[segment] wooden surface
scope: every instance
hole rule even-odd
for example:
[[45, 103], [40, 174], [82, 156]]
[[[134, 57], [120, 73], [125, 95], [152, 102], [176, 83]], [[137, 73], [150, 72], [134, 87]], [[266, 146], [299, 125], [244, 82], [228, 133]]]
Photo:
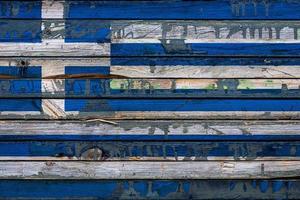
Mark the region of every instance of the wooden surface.
[[172, 1], [168, 0], [150, 1], [106, 1], [62, 0], [14, 1], [2, 0], [0, 4], [0, 199], [237, 199], [299, 199], [300, 143], [300, 6], [299, 1], [273, 0], [224, 0]]

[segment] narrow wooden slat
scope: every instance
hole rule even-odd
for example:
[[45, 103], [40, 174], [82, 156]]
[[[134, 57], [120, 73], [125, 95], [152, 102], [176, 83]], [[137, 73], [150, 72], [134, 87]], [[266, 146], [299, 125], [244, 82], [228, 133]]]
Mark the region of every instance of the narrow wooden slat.
[[57, 42], [53, 41], [50, 43], [45, 42], [43, 43], [0, 43], [0, 52], [1, 56], [43, 56], [47, 57], [68, 56], [108, 56], [110, 51], [110, 45], [104, 43], [100, 44], [94, 43], [67, 43], [61, 44], [61, 41]]
[[[32, 136], [30, 141], [0, 141], [0, 161], [16, 160], [20, 161], [25, 160], [30, 161], [34, 160], [36, 161], [51, 160], [49, 161], [77, 160], [88, 161], [86, 160], [103, 161], [192, 161], [211, 160], [230, 161], [253, 160], [251, 161], [266, 160], [272, 161], [279, 160], [300, 160], [300, 139], [293, 141], [255, 141], [247, 140], [245, 136], [243, 141], [180, 141], [147, 141], [143, 139], [146, 137], [135, 137], [135, 141], [92, 141], [91, 139], [97, 139], [97, 137], [92, 138], [82, 136], [80, 141], [69, 141], [74, 138], [66, 136], [60, 141], [55, 141], [47, 140], [46, 136], [44, 140], [35, 140]], [[282, 139], [285, 140], [289, 138], [289, 134], [286, 138], [283, 136], [274, 138], [278, 140]], [[18, 136], [12, 135], [8, 138], [19, 140]], [[259, 137], [251, 136], [255, 139], [262, 139], [265, 137]], [[91, 141], [85, 141], [87, 138]], [[44, 137], [40, 136], [41, 139]]]
[[299, 176], [300, 161], [251, 161], [229, 162], [212, 161], [192, 162], [138, 162], [134, 161], [130, 162], [119, 162], [115, 161], [109, 162], [74, 162], [70, 161], [54, 162], [49, 161], [47, 162], [24, 162], [6, 161], [4, 162], [0, 162], [0, 179], [72, 179], [186, 179], [254, 179], [295, 178]]
[[297, 199], [300, 194], [299, 190], [300, 184], [299, 180], [295, 179], [284, 179], [280, 180], [66, 180], [62, 181], [58, 180], [0, 180], [0, 187], [2, 190], [0, 197], [6, 199], [14, 199], [18, 198], [25, 199], [39, 199], [43, 198], [48, 199], [97, 199], [99, 198], [114, 199], [118, 198], [123, 199], [152, 199], [185, 199], [189, 198], [196, 199], [233, 199], [237, 197], [244, 199], [284, 199], [287, 197], [290, 199]]
[[[215, 0], [211, 1], [165, 1], [157, 1], [154, 3], [151, 1], [94, 1], [70, 1], [68, 5], [69, 9], [67, 15], [64, 17], [71, 18], [89, 18], [112, 19], [299, 19], [298, 12], [299, 14], [300, 8], [298, 2], [287, 2], [282, 0], [278, 1], [266, 2], [261, 0], [259, 1], [247, 1], [247, 2], [223, 0]], [[161, 12], [157, 12], [158, 9]]]

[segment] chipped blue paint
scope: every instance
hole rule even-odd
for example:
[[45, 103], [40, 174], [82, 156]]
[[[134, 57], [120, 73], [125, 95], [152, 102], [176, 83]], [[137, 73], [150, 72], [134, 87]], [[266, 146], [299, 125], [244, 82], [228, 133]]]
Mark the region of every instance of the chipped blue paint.
[[185, 44], [183, 40], [180, 44], [174, 43], [176, 44], [142, 43], [115, 43], [111, 44], [111, 56], [171, 56], [179, 55], [194, 56], [259, 56], [300, 56], [300, 44], [286, 43], [195, 43]]
[[[300, 184], [298, 180], [291, 180], [286, 180], [179, 180], [93, 180], [9, 180], [0, 180], [0, 198], [11, 199], [17, 198], [36, 199], [47, 199], [51, 198], [68, 199], [73, 199], [77, 198], [84, 199], [135, 199], [139, 198], [148, 199], [234, 199], [238, 196], [240, 199], [297, 199], [300, 194], [299, 188]], [[266, 188], [253, 187], [253, 183], [263, 184], [267, 185]], [[278, 191], [272, 191], [272, 185], [282, 183], [278, 187]], [[234, 185], [231, 191], [228, 189], [230, 185]]]
[[[190, 159], [194, 156], [196, 160], [203, 160], [210, 156], [217, 157], [233, 157], [237, 160], [244, 158], [248, 160], [252, 160], [258, 157], [293, 157], [298, 158], [300, 155], [300, 141], [287, 141], [289, 142], [275, 141], [264, 142], [262, 141], [225, 141], [227, 142], [219, 141], [182, 141], [178, 142], [172, 141], [148, 141], [146, 142], [142, 140], [138, 141], [83, 141], [33, 141], [0, 141], [0, 156], [13, 156], [17, 158], [19, 156], [29, 156], [33, 157], [40, 156], [46, 156], [60, 159], [59, 158], [63, 156], [72, 157], [81, 157], [81, 161], [87, 158], [81, 156], [90, 149], [97, 148], [102, 150], [104, 154], [103, 159], [125, 159], [131, 157], [161, 157], [161, 159], [168, 157], [173, 157], [173, 159], [177, 159], [177, 157], [185, 157], [186, 159]], [[261, 187], [265, 187], [263, 184]]]
[[263, 112], [270, 111], [300, 111], [300, 100], [286, 99], [287, 100], [277, 99], [257, 99], [253, 100], [243, 99], [175, 99], [169, 100], [159, 99], [155, 100], [141, 99], [138, 100], [134, 99], [68, 99], [67, 103], [65, 103], [65, 110], [68, 111], [91, 112], [102, 112], [109, 111], [113, 112], [118, 111], [265, 111]]
[[256, 1], [252, 0], [248, 1], [230, 0], [214, 0], [206, 1], [202, 0], [196, 1], [185, 1], [181, 0], [177, 1], [123, 1], [68, 1], [69, 11], [66, 17], [71, 18], [90, 19], [88, 18], [107, 19], [300, 19], [300, 5], [298, 1], [292, 1], [276, 0], [266, 1], [260, 0]]

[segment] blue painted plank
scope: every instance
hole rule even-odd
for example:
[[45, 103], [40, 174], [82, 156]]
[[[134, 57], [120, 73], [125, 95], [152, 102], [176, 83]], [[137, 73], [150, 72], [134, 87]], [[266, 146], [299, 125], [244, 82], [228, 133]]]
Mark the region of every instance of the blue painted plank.
[[104, 112], [127, 111], [203, 111], [207, 112], [212, 111], [282, 111], [290, 112], [295, 111], [300, 111], [300, 100], [286, 99], [288, 100], [274, 99], [256, 99], [254, 100], [244, 99], [183, 99], [185, 100], [177, 99], [168, 100], [162, 99], [153, 100], [145, 99], [137, 99], [139, 100], [131, 99], [66, 99], [65, 104], [65, 110], [68, 111], [91, 112]]
[[230, 57], [226, 58], [218, 57], [204, 57], [198, 58], [200, 57], [136, 57], [132, 58], [128, 57], [111, 57], [111, 65], [114, 66], [172, 66], [176, 65], [185, 66], [200, 66], [198, 67], [205, 66], [244, 66], [246, 67], [250, 65], [265, 66], [300, 66], [300, 58], [295, 57], [293, 58], [271, 58], [264, 57], [242, 58], [244, 57], [238, 58]]
[[111, 44], [111, 55], [114, 56], [180, 56], [243, 56], [300, 56], [300, 44], [284, 43], [267, 43], [269, 44], [263, 43], [194, 43], [186, 44], [182, 42], [181, 45], [176, 44], [144, 43], [119, 43]]
[[256, 1], [252, 0], [248, 1], [228, 0], [213, 0], [207, 1], [203, 0], [195, 1], [186, 1], [180, 0], [176, 1], [99, 1], [68, 1], [69, 9], [66, 18], [86, 18], [109, 19], [300, 19], [300, 3], [296, 1], [272, 0], [268, 1], [260, 0]]
[[60, 157], [70, 157], [81, 158], [81, 160], [89, 160], [91, 155], [92, 154], [86, 155], [89, 151], [96, 148], [102, 151], [102, 160], [119, 160], [123, 159], [127, 160], [131, 157], [143, 157], [147, 158], [154, 157], [161, 157], [161, 159], [169, 157], [176, 159], [179, 157], [183, 157], [190, 160], [193, 156], [197, 160], [207, 159], [207, 157], [233, 157], [235, 161], [244, 158], [248, 160], [253, 160], [259, 157], [287, 157], [300, 158], [300, 141], [277, 142], [273, 141], [268, 142], [256, 141], [240, 141], [236, 142], [230, 141], [192, 141], [188, 142], [184, 141], [117, 141], [61, 141], [0, 141], [0, 156], [10, 156], [15, 158], [27, 156], [34, 157], [40, 156], [53, 157], [53, 159], [60, 159]]
[[237, 196], [242, 199], [297, 199], [300, 194], [300, 181], [297, 179], [287, 179], [283, 180], [62, 180], [0, 180], [0, 198], [7, 199], [14, 199], [18, 198], [23, 199], [82, 199], [117, 199], [121, 198], [128, 199], [180, 199], [235, 199]]
[[1, 0], [0, 3], [0, 18], [9, 19], [13, 18], [14, 19], [18, 18], [35, 19], [41, 19], [41, 7], [42, 9], [41, 3], [42, 5], [41, 0], [30, 1], [12, 0], [14, 1], [5, 0]]
[[28, 21], [22, 20], [24, 21], [12, 20], [0, 20], [0, 42], [41, 42], [41, 37], [42, 33], [41, 28], [41, 21], [37, 20], [33, 21]]

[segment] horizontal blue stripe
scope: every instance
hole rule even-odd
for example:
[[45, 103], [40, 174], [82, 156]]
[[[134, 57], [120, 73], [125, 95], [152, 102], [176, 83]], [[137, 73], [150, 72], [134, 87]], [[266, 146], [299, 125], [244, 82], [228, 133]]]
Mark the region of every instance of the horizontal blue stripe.
[[98, 1], [69, 1], [69, 11], [67, 17], [70, 18], [88, 18], [111, 19], [300, 19], [300, 5], [298, 1], [289, 1], [279, 0], [268, 2], [270, 1], [255, 1], [255, 5], [252, 1], [241, 1], [221, 0], [199, 1], [184, 1], [181, 0], [177, 1]]
[[0, 42], [41, 42], [42, 31], [41, 30], [41, 21], [27, 21], [7, 20], [0, 20]]
[[0, 198], [9, 198], [13, 199], [18, 198], [41, 199], [45, 198], [74, 199], [82, 198], [91, 199], [116, 199], [120, 198], [135, 199], [139, 198], [148, 199], [149, 196], [161, 199], [220, 199], [225, 197], [231, 199], [238, 197], [242, 199], [294, 199], [298, 198], [300, 194], [299, 190], [300, 184], [299, 180], [293, 180], [289, 179], [285, 180], [232, 180], [227, 180], [0, 180]]
[[111, 27], [109, 22], [101, 21], [100, 23], [99, 21], [95, 23], [94, 21], [84, 20], [83, 21], [77, 20], [76, 21], [70, 20], [66, 20], [65, 25], [65, 42], [95, 42], [99, 43], [110, 42], [111, 32]]
[[0, 112], [7, 111], [42, 111], [42, 107], [41, 104], [42, 100], [40, 99], [0, 99]]
[[70, 74], [68, 75], [77, 74], [99, 74], [108, 75], [110, 72], [110, 67], [108, 66], [66, 66], [65, 69], [65, 74]]
[[[28, 63], [26, 61], [20, 61], [20, 64], [21, 66], [0, 66], [0, 75], [5, 75], [12, 76], [15, 78], [41, 78], [41, 67], [39, 66], [26, 66]], [[22, 62], [24, 62], [24, 67], [23, 65], [22, 67]]]
[[270, 100], [266, 99], [249, 100], [245, 99], [236, 100], [226, 99], [211, 99], [178, 100], [179, 99], [171, 100], [153, 100], [141, 99], [137, 100], [131, 99], [99, 99], [101, 100], [93, 99], [66, 99], [65, 104], [65, 110], [68, 111], [93, 112], [116, 111], [300, 111], [300, 100], [282, 100], [274, 99]]
[[[0, 135], [0, 142], [5, 141], [24, 141], [28, 140], [33, 141], [86, 141], [248, 141], [282, 141], [300, 141], [300, 135], [290, 135], [283, 131], [281, 134], [273, 135], [272, 134], [268, 135], [206, 135], [205, 136], [206, 132], [199, 132], [198, 136], [197, 134], [174, 135], [170, 134], [166, 135], [143, 135], [145, 133], [125, 135], [127, 134], [104, 135], [106, 134], [98, 135], [77, 135], [70, 133], [66, 135], [58, 135], [54, 134], [48, 135], [19, 135], [11, 134], [10, 136], [8, 132], [6, 135]], [[27, 133], [30, 134], [30, 132]]]
[[176, 55], [199, 56], [203, 55], [212, 56], [276, 56], [300, 56], [300, 44], [274, 43], [199, 43], [183, 44], [179, 46], [175, 44], [133, 43], [120, 43], [116, 44], [111, 44], [111, 56], [157, 56]]
[[178, 142], [170, 141], [166, 142], [146, 141], [105, 141], [101, 142], [87, 141], [24, 141], [13, 141], [11, 142], [0, 142], [0, 156], [30, 156], [34, 157], [39, 156], [57, 157], [57, 158], [66, 156], [69, 157], [82, 157], [85, 153], [91, 149], [98, 148], [102, 150], [104, 158], [111, 159], [115, 158], [118, 159], [127, 159], [132, 156], [137, 157], [175, 157], [179, 156], [188, 158], [193, 157], [200, 159], [206, 158], [210, 156], [222, 157], [222, 156], [238, 158], [243, 157], [249, 159], [254, 159], [257, 157], [300, 157], [300, 141], [294, 142], [290, 141], [286, 142], [269, 142], [249, 141], [239, 142], [225, 141], [227, 142], [209, 141], [186, 142], [182, 141]]
[[28, 18], [41, 19], [41, 11], [42, 5], [41, 0], [30, 1], [12, 0], [14, 1], [6, 0], [1, 0], [0, 3], [0, 18]]
[[218, 57], [210, 58], [184, 57], [137, 57], [133, 58], [123, 57], [111, 57], [111, 65], [128, 66], [170, 66], [174, 65], [187, 66], [220, 66], [218, 65], [225, 66], [243, 66], [248, 67], [249, 65], [270, 66], [278, 66], [282, 65], [293, 66], [300, 66], [300, 58], [262, 58], [258, 57], [252, 58], [222, 58]]

